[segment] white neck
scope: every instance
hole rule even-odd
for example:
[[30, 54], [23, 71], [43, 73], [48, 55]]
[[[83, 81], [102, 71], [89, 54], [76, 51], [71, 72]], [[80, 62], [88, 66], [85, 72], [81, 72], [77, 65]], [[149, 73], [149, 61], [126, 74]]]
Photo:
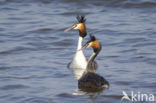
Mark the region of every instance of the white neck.
[[82, 43], [84, 38], [79, 36], [78, 42], [77, 49], [78, 50], [82, 48]]

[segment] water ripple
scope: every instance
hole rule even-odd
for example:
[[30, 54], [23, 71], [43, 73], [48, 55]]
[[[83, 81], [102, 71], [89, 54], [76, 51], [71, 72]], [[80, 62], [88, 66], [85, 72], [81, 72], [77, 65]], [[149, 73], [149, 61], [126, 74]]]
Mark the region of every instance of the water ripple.
[[35, 51], [36, 49], [35, 48], [31, 48], [21, 47], [17, 47], [15, 48], [14, 48], [10, 50], [4, 51], [0, 51], [0, 55], [6, 55], [13, 54], [17, 54], [28, 51]]
[[18, 84], [12, 84], [14, 85], [9, 85], [1, 86], [0, 89], [3, 90], [9, 90], [20, 89], [24, 89], [29, 88], [29, 86]]
[[152, 1], [154, 2], [146, 1], [145, 2], [137, 3], [134, 2], [130, 3], [126, 3], [122, 6], [125, 8], [147, 8], [156, 7], [156, 2]]
[[30, 97], [24, 100], [20, 101], [20, 103], [54, 103], [52, 98], [40, 97]]
[[74, 96], [70, 94], [66, 93], [62, 93], [57, 95], [58, 97], [69, 98], [73, 98]]

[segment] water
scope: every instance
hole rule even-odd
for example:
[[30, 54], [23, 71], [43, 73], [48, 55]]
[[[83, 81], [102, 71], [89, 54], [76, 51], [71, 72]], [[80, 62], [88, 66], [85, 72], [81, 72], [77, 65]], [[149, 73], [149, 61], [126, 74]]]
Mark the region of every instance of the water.
[[[156, 4], [155, 0], [100, 0], [98, 1], [82, 0], [7, 0], [0, 0], [0, 103], [105, 103], [120, 103], [123, 89], [129, 94], [131, 91], [145, 93], [150, 93], [156, 95], [156, 43]], [[86, 24], [88, 33], [92, 33], [102, 44], [102, 50], [96, 59], [99, 66], [97, 73], [106, 78], [110, 83], [110, 88], [100, 93], [92, 94], [87, 94], [77, 90], [77, 82], [71, 70], [67, 69], [67, 65], [71, 60], [76, 49], [78, 35], [78, 31], [63, 32], [64, 29], [76, 22], [75, 16], [81, 14], [86, 16], [87, 20]], [[88, 58], [91, 54], [92, 50], [88, 48], [85, 52]], [[87, 41], [88, 37], [84, 39]]]

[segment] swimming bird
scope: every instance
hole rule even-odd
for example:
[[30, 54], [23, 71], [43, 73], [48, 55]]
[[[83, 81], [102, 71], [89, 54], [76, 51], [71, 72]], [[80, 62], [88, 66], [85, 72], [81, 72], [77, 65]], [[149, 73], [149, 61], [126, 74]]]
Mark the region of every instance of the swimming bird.
[[109, 82], [106, 80], [101, 76], [97, 74], [96, 75], [96, 71], [94, 65], [93, 66], [94, 60], [101, 50], [102, 47], [101, 46], [100, 42], [97, 40], [96, 39], [94, 36], [90, 35], [90, 40], [80, 49], [82, 50], [86, 48], [91, 47], [93, 48], [93, 52], [88, 61], [86, 69], [83, 74], [81, 78], [78, 81], [78, 88], [84, 90], [100, 90], [105, 89], [109, 87]]
[[84, 16], [77, 16], [78, 23], [73, 24], [72, 26], [64, 30], [65, 31], [69, 31], [73, 29], [75, 29], [79, 31], [79, 37], [78, 41], [77, 50], [74, 56], [72, 61], [69, 63], [68, 67], [73, 69], [76, 68], [85, 69], [87, 64], [87, 60], [82, 50], [78, 50], [82, 48], [82, 45], [84, 38], [87, 34], [85, 23], [86, 20]]

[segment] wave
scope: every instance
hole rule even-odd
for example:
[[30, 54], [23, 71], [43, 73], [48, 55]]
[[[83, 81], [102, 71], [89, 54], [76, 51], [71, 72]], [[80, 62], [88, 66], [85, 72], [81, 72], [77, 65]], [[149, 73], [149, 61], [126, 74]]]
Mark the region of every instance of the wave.
[[110, 7], [114, 7], [129, 8], [149, 8], [156, 7], [156, 1], [154, 0], [98, 0], [100, 1], [92, 0], [93, 1], [87, 0], [2, 0], [4, 1], [0, 1], [0, 4], [7, 3], [11, 3], [9, 2], [16, 3], [40, 3], [47, 4], [54, 3], [59, 4], [57, 3], [66, 4], [70, 4], [68, 5], [76, 4], [77, 6], [81, 5], [85, 5], [83, 4], [88, 5], [99, 6]]

